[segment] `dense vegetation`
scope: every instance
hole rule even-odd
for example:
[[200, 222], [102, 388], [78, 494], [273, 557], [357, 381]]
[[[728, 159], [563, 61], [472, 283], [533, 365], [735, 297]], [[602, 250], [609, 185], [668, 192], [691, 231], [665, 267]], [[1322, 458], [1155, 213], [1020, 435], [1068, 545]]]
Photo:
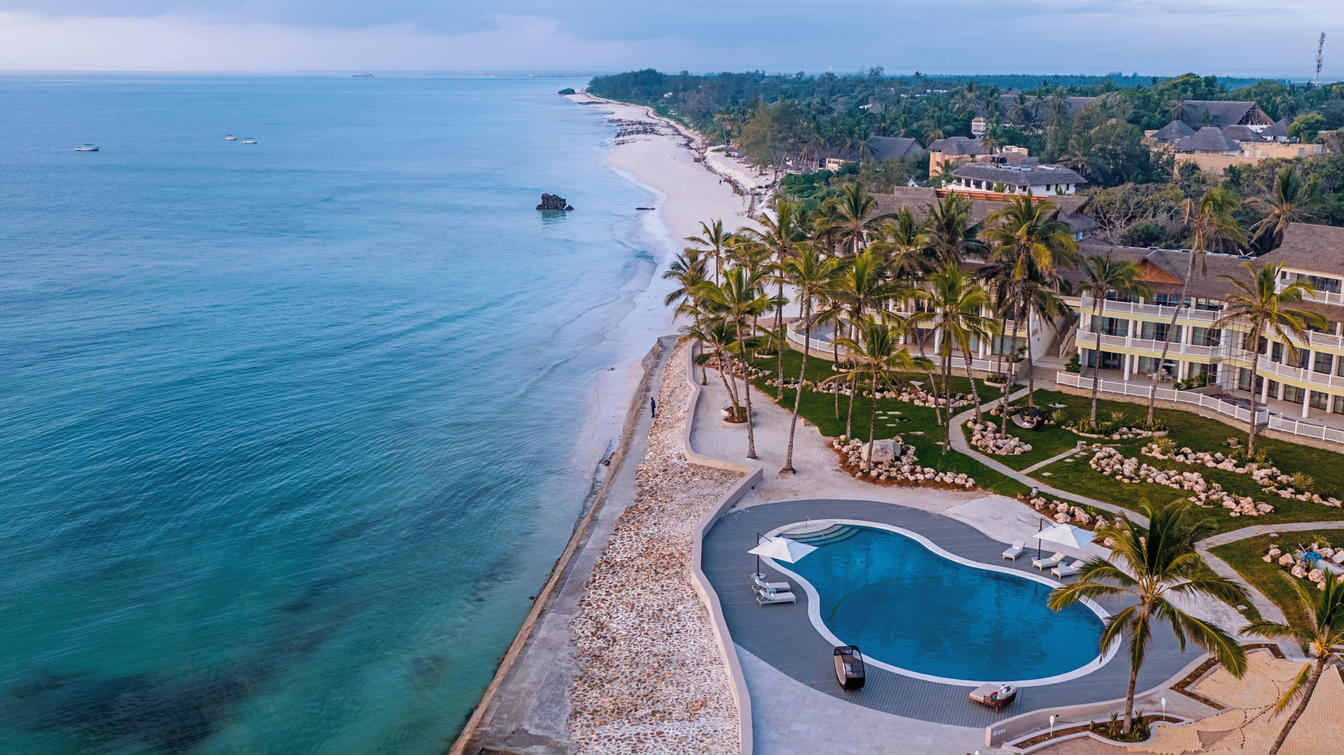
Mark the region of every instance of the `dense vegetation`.
[[[972, 118], [986, 117], [991, 145], [1021, 145], [1044, 161], [1065, 163], [1087, 178], [1101, 237], [1115, 243], [1180, 247], [1190, 232], [1181, 212], [1183, 202], [1219, 186], [1243, 199], [1272, 193], [1275, 173], [1290, 165], [1305, 182], [1316, 181], [1319, 197], [1311, 215], [1300, 219], [1344, 226], [1344, 139], [1329, 132], [1344, 127], [1344, 83], [1315, 88], [1281, 81], [1228, 79], [1190, 74], [1164, 79], [1114, 74], [1100, 77], [1062, 76], [889, 77], [876, 68], [861, 76], [768, 75], [761, 72], [704, 75], [668, 74], [647, 70], [593, 78], [588, 89], [601, 96], [647, 104], [700, 130], [710, 141], [735, 143], [751, 162], [763, 168], [797, 174], [810, 172], [820, 157], [838, 152], [859, 157], [860, 166], [849, 172], [786, 176], [781, 191], [815, 206], [845, 184], [857, 182], [872, 192], [885, 192], [910, 181], [939, 183], [928, 175], [927, 159], [880, 163], [864, 158], [867, 141], [874, 136], [912, 136], [925, 145], [944, 136], [969, 136]], [[1185, 100], [1254, 100], [1270, 117], [1290, 120], [1290, 132], [1306, 141], [1318, 139], [1327, 143], [1326, 155], [1235, 167], [1215, 179], [1189, 165], [1176, 172], [1169, 157], [1153, 153], [1142, 141], [1144, 130], [1159, 128], [1178, 116]], [[1264, 207], [1241, 201], [1237, 218], [1248, 228], [1265, 216]], [[1251, 251], [1266, 252], [1273, 240], [1262, 237], [1250, 245]], [[1084, 107], [1071, 108], [1068, 97], [1097, 97]], [[1005, 99], [1000, 96], [1009, 88], [1021, 90]]]

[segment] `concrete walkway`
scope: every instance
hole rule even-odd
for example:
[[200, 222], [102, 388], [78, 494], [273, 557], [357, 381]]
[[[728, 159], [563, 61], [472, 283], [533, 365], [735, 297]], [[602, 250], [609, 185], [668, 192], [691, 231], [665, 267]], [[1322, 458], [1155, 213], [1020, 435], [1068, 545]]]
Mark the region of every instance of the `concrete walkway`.
[[[1064, 500], [1082, 504], [1115, 514], [1126, 516], [1132, 521], [1143, 526], [1147, 526], [1147, 519], [1134, 512], [1115, 505], [1053, 487], [1025, 473], [1011, 468], [973, 448], [965, 436], [963, 425], [973, 417], [976, 409], [972, 407], [953, 417], [951, 444], [953, 449], [970, 457], [990, 468], [1042, 493]], [[1015, 401], [1027, 395], [1027, 389], [1024, 388], [1008, 396], [1010, 401]], [[981, 412], [985, 411], [1002, 400], [996, 398], [981, 405]]]
[[[1344, 521], [1292, 523], [1272, 525], [1256, 525], [1214, 535], [1197, 543], [1196, 548], [1205, 561], [1216, 573], [1237, 583], [1245, 589], [1252, 604], [1264, 619], [1281, 622], [1286, 619], [1279, 607], [1256, 588], [1244, 580], [1235, 568], [1211, 552], [1211, 548], [1266, 534], [1329, 529], [1344, 529]], [[1297, 655], [1296, 648], [1292, 643], [1280, 643], [1281, 648], [1291, 656]]]
[[569, 748], [568, 718], [570, 710], [569, 690], [577, 669], [574, 644], [570, 624], [579, 610], [577, 603], [584, 585], [606, 545], [622, 512], [636, 499], [635, 474], [648, 449], [651, 421], [647, 408], [649, 397], [657, 393], [676, 340], [673, 335], [660, 338], [664, 350], [650, 370], [644, 389], [631, 399], [639, 417], [626, 436], [627, 446], [603, 493], [594, 503], [593, 517], [570, 559], [561, 565], [556, 584], [530, 630], [525, 645], [492, 694], [479, 705], [485, 706], [477, 730], [464, 733], [457, 743], [464, 752], [475, 752], [482, 747], [504, 749], [514, 753], [561, 753]]

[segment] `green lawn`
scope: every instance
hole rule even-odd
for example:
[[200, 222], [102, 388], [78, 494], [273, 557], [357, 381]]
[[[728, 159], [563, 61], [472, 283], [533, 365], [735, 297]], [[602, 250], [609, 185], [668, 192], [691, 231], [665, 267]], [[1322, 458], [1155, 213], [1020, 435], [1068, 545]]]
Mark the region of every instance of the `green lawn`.
[[1344, 529], [1281, 533], [1276, 539], [1266, 534], [1211, 548], [1212, 553], [1232, 566], [1250, 584], [1280, 607], [1286, 615], [1298, 612], [1295, 590], [1291, 586], [1292, 577], [1276, 563], [1266, 563], [1262, 559], [1272, 543], [1277, 543], [1285, 552], [1290, 552], [1298, 545], [1308, 545], [1314, 541], [1323, 546], [1330, 544], [1344, 544]]
[[[1250, 476], [1200, 466], [1142, 457], [1145, 462], [1159, 468], [1198, 472], [1230, 492], [1250, 496], [1273, 505], [1276, 511], [1261, 517], [1231, 517], [1222, 509], [1208, 509], [1222, 531], [1258, 524], [1344, 519], [1344, 510], [1264, 494]], [[1160, 485], [1141, 483], [1123, 484], [1088, 467], [1088, 455], [1060, 461], [1033, 472], [1033, 476], [1056, 487], [1136, 510], [1142, 497], [1157, 502], [1183, 497], [1180, 491]], [[1275, 465], [1288, 474], [1303, 470], [1313, 476], [1318, 494], [1339, 496], [1344, 487], [1344, 456], [1332, 451], [1267, 439], [1261, 441]], [[1169, 436], [1178, 445], [1202, 451], [1228, 451], [1227, 438], [1237, 436], [1244, 442], [1245, 435], [1219, 422], [1186, 412], [1158, 408], [1154, 415], [1169, 427]], [[1049, 456], [1054, 449], [1064, 450], [1083, 438], [1066, 429], [1053, 425], [1038, 431], [1023, 430], [1009, 423], [1009, 432], [1033, 444], [1033, 452], [1016, 457], [1000, 457], [1005, 464], [1020, 469]], [[1035, 405], [1052, 412], [1051, 404], [1063, 404], [1068, 420], [1087, 416], [1089, 397], [1041, 390], [1035, 393]], [[1105, 418], [1113, 412], [1123, 412], [1130, 421], [1141, 421], [1147, 412], [1145, 406], [1101, 399], [1098, 403], [1098, 417]], [[1104, 442], [1128, 456], [1138, 456], [1147, 439]]]
[[[943, 428], [934, 409], [886, 399], [877, 402], [879, 411], [900, 411], [900, 415], [878, 415], [876, 438], [899, 436], [915, 447], [921, 463], [939, 470], [971, 474], [983, 488], [1011, 496], [1027, 492], [1028, 488], [955, 451], [942, 452]], [[1155, 484], [1122, 484], [1089, 468], [1087, 453], [1058, 461], [1032, 473], [1042, 483], [1137, 511], [1143, 497], [1157, 503], [1184, 497], [1180, 491]], [[1344, 519], [1344, 510], [1265, 495], [1249, 476], [1144, 457], [1147, 462], [1160, 468], [1197, 471], [1231, 492], [1271, 503], [1276, 511], [1261, 517], [1230, 517], [1224, 509], [1208, 509], [1220, 532], [1256, 524]], [[1280, 469], [1289, 474], [1302, 471], [1313, 476], [1316, 493], [1344, 497], [1344, 455], [1324, 449], [1266, 439], [1260, 442]], [[1227, 438], [1236, 436], [1244, 442], [1245, 434], [1220, 422], [1178, 410], [1158, 409], [1155, 416], [1166, 424], [1176, 445], [1204, 451], [1228, 450]], [[1033, 450], [1027, 454], [994, 458], [1009, 467], [1020, 470], [1074, 448], [1082, 437], [1055, 424], [1036, 431], [1023, 430], [1009, 422], [1008, 431], [1032, 444]], [[806, 392], [799, 413], [819, 428], [822, 434], [832, 438], [845, 433], [849, 397], [840, 396], [838, 417], [833, 394]], [[1067, 420], [1087, 416], [1089, 397], [1039, 389], [1034, 396], [1035, 405], [1053, 413], [1052, 404], [1061, 404]], [[1142, 421], [1146, 413], [1144, 405], [1106, 400], [1098, 401], [1098, 416], [1107, 419], [1112, 412], [1122, 412], [1130, 422]], [[851, 434], [864, 440], [868, 437], [871, 400], [860, 396], [855, 398]], [[815, 356], [808, 361], [808, 379], [817, 383], [834, 375], [831, 361]], [[785, 375], [795, 379], [801, 366], [802, 352], [786, 350], [783, 357]], [[1128, 456], [1137, 456], [1146, 439], [1106, 442]], [[1000, 395], [1000, 390], [975, 381], [982, 403]], [[775, 356], [757, 358], [754, 364], [773, 373], [778, 365]], [[968, 394], [971, 383], [963, 376], [953, 376], [953, 390]], [[929, 388], [930, 378], [925, 373], [904, 376]], [[784, 391], [784, 405], [791, 409], [794, 391]], [[774, 396], [774, 390], [755, 380], [756, 387]]]
[[[878, 401], [878, 411], [900, 411], [900, 415], [877, 415], [876, 438], [888, 438], [901, 434], [904, 442], [915, 446], [920, 463], [937, 470], [970, 474], [980, 487], [1010, 496], [1029, 492], [1029, 488], [984, 466], [974, 459], [951, 449], [945, 456], [941, 447], [946, 432], [935, 410], [891, 399]], [[799, 414], [814, 424], [824, 436], [836, 437], [845, 433], [849, 396], [839, 396], [839, 416], [836, 415], [834, 394], [806, 391], [802, 399]], [[852, 427], [854, 437], [867, 440], [872, 400], [863, 396], [855, 396]], [[809, 359], [808, 378], [818, 382], [834, 374], [830, 362], [819, 359]], [[801, 352], [785, 351], [784, 358], [786, 375], [796, 376], [801, 366]], [[756, 366], [774, 372], [776, 365], [775, 357], [763, 357], [755, 361]], [[953, 390], [963, 392], [969, 391], [969, 381], [964, 377], [953, 379]], [[795, 391], [785, 390], [782, 404], [792, 409]], [[775, 389], [756, 379], [754, 386], [774, 397]], [[928, 384], [928, 375], [910, 374], [906, 378]], [[976, 381], [983, 396], [988, 395], [982, 383]], [[941, 418], [945, 422], [947, 417], [944, 411]]]

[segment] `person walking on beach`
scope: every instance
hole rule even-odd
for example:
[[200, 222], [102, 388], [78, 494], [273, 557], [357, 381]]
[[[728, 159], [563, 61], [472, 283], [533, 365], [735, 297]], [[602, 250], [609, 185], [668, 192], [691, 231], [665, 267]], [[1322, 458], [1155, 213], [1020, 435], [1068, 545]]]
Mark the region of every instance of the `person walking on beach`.
[[654, 397], [650, 397], [650, 402], [651, 418], [656, 418], [656, 401]]

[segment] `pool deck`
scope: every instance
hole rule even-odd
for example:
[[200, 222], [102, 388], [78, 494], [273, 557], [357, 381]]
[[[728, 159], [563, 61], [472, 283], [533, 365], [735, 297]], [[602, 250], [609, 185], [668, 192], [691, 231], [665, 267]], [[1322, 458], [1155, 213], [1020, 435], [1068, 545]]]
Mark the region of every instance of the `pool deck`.
[[[929, 723], [960, 727], [986, 727], [1000, 720], [1031, 711], [1123, 698], [1129, 670], [1122, 652], [1101, 668], [1084, 676], [1047, 685], [1020, 688], [1017, 700], [998, 713], [966, 699], [971, 687], [921, 680], [869, 665], [865, 689], [854, 692], [841, 691], [833, 677], [831, 643], [819, 634], [808, 617], [808, 597], [802, 588], [796, 589], [798, 604], [757, 607], [748, 581], [755, 562], [747, 553], [757, 533], [808, 519], [849, 519], [884, 523], [916, 532], [951, 553], [973, 561], [1039, 575], [1031, 566], [1032, 549], [1012, 563], [1000, 557], [1006, 545], [963, 522], [916, 508], [880, 501], [813, 499], [755, 505], [727, 513], [704, 537], [703, 569], [718, 595], [735, 644], [764, 664], [816, 692], [877, 711]], [[1162, 684], [1204, 653], [1192, 644], [1182, 653], [1171, 630], [1158, 626], [1146, 662], [1139, 675], [1137, 688], [1142, 692]], [[788, 578], [763, 563], [763, 571], [773, 579]], [[1101, 601], [1103, 608], [1114, 613], [1123, 604]], [[901, 493], [916, 498], [924, 494], [919, 489], [905, 489]]]

